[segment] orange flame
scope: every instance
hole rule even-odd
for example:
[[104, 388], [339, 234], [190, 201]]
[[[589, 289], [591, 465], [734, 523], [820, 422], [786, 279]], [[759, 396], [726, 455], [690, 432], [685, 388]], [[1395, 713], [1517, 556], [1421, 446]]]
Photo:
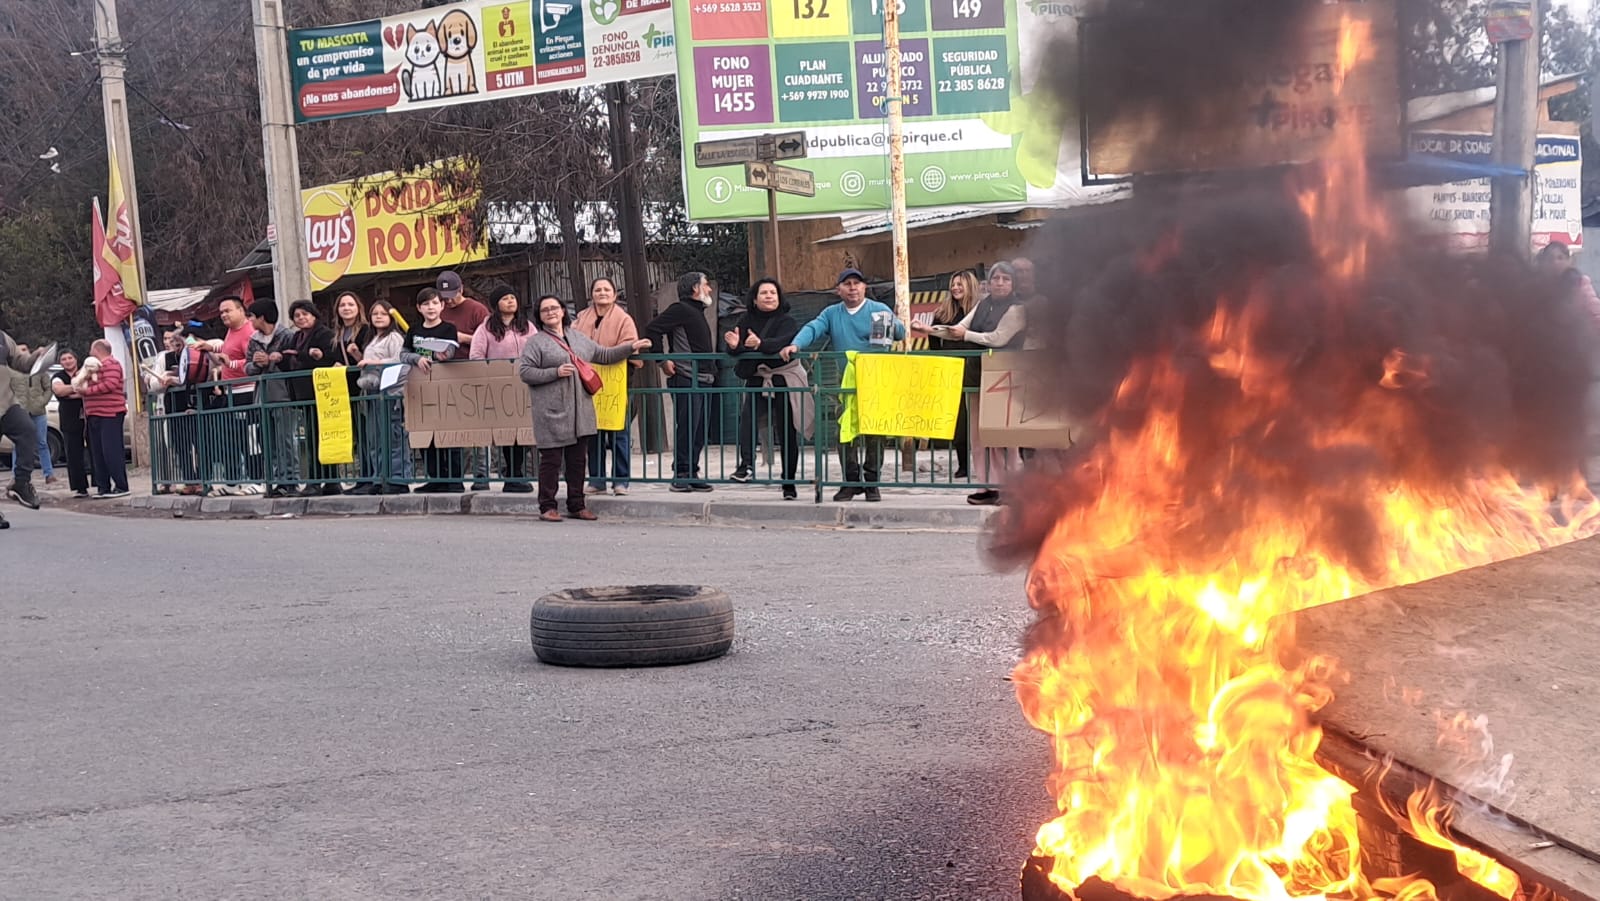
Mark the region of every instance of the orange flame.
[[[1314, 757], [1322, 735], [1311, 716], [1330, 700], [1331, 661], [1319, 658], [1293, 670], [1281, 664], [1295, 637], [1282, 614], [1547, 548], [1597, 531], [1596, 503], [1578, 479], [1559, 520], [1550, 513], [1547, 490], [1521, 485], [1511, 472], [1487, 467], [1464, 485], [1381, 483], [1370, 479], [1306, 488], [1362, 507], [1377, 525], [1375, 565], [1354, 566], [1335, 538], [1278, 496], [1241, 491], [1240, 467], [1270, 467], [1265, 455], [1184, 447], [1178, 438], [1195, 374], [1192, 364], [1162, 357], [1135, 362], [1099, 422], [1102, 439], [1067, 477], [1093, 499], [1061, 513], [1029, 572], [1028, 595], [1052, 639], [1034, 642], [1013, 675], [1028, 722], [1052, 737], [1055, 765], [1050, 785], [1060, 814], [1038, 830], [1035, 854], [1054, 859], [1052, 880], [1066, 892], [1097, 876], [1145, 899], [1212, 893], [1252, 901], [1342, 897], [1433, 898], [1434, 887], [1421, 879], [1370, 880], [1361, 872], [1352, 787], [1319, 766]], [[1205, 360], [1205, 377], [1226, 380], [1233, 390], [1206, 411], [1219, 435], [1261, 434], [1279, 426], [1297, 403], [1284, 361], [1259, 332], [1266, 313], [1261, 300], [1245, 297], [1226, 304], [1190, 335]], [[1295, 193], [1334, 290], [1354, 291], [1366, 269], [1369, 244], [1392, 227], [1368, 192], [1361, 135], [1339, 129], [1321, 181]], [[1317, 448], [1388, 446], [1417, 427], [1395, 394], [1430, 378], [1427, 358], [1396, 348], [1342, 417], [1312, 437]], [[1462, 873], [1509, 899], [1517, 884], [1510, 871], [1448, 839], [1446, 804], [1433, 793], [1414, 798], [1407, 818], [1420, 839], [1455, 851]], [[1337, 45], [1341, 77], [1367, 57], [1365, 27], [1347, 21]], [[1230, 510], [1232, 527], [1225, 536], [1199, 535], [1189, 510]], [[1196, 487], [1196, 472], [1213, 472], [1211, 484]], [[1335, 309], [1325, 328], [1338, 329]]]

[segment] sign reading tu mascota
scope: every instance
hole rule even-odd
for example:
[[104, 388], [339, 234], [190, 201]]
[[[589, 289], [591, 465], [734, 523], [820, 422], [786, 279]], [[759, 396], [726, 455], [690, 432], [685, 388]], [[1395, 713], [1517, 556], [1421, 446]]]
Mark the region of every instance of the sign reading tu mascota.
[[670, 0], [516, 0], [506, 3], [472, 0], [401, 15], [335, 26], [290, 30], [289, 51], [297, 122], [438, 107], [673, 73], [675, 44]]

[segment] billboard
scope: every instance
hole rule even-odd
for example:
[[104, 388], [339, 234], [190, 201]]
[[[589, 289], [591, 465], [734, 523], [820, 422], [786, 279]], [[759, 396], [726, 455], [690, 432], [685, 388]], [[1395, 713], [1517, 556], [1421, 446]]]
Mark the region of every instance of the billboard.
[[296, 122], [423, 109], [674, 74], [674, 41], [671, 0], [471, 0], [405, 14], [335, 26], [290, 30], [288, 42]]
[[[1310, 4], [1293, 50], [1249, 73], [1229, 95], [1210, 99], [1216, 105], [1203, 122], [1181, 130], [1168, 123], [1151, 123], [1148, 109], [1121, 110], [1115, 84], [1085, 85], [1083, 130], [1091, 137], [1085, 163], [1094, 177], [1114, 177], [1134, 174], [1239, 169], [1309, 161], [1322, 157], [1343, 134], [1357, 129], [1370, 157], [1397, 158], [1403, 155], [1402, 111], [1399, 87], [1399, 35], [1395, 4], [1389, 1]], [[1367, 52], [1350, 67], [1341, 63], [1341, 32], [1350, 24], [1364, 27], [1369, 37], [1359, 45]], [[1097, 50], [1095, 18], [1083, 24], [1083, 50], [1092, 59]]]
[[323, 290], [345, 275], [448, 267], [488, 257], [487, 235], [476, 235], [471, 217], [481, 197], [475, 180], [461, 164], [436, 164], [402, 175], [387, 173], [301, 190], [308, 262], [313, 290]]
[[[1583, 248], [1581, 143], [1578, 136], [1538, 135], [1534, 166], [1532, 244], [1536, 250], [1555, 240], [1577, 250]], [[1406, 209], [1421, 222], [1425, 232], [1446, 242], [1454, 250], [1480, 250], [1488, 246], [1490, 226], [1490, 179], [1482, 178], [1465, 181], [1408, 188], [1404, 194]], [[1491, 161], [1493, 136], [1486, 133], [1415, 131], [1410, 136], [1410, 153], [1485, 165]]]

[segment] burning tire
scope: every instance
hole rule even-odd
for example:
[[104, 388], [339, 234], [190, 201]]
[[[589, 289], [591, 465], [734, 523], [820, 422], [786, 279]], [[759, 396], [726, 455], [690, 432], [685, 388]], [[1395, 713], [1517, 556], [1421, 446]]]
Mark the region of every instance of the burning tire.
[[721, 656], [729, 650], [735, 633], [732, 601], [721, 591], [692, 585], [643, 585], [563, 590], [540, 598], [533, 606], [531, 616], [531, 642], [538, 660], [551, 665], [605, 667], [648, 666], [697, 662]]

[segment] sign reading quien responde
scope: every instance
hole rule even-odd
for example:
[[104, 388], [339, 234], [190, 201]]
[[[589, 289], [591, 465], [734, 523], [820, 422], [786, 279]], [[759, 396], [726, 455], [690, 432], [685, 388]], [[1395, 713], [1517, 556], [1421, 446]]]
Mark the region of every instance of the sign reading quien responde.
[[476, 0], [443, 5], [407, 14], [335, 26], [290, 30], [288, 44], [297, 122], [437, 107], [670, 74], [674, 71], [674, 43], [671, 0]]
[[[809, 143], [807, 159], [794, 165], [815, 172], [816, 197], [781, 197], [780, 211], [797, 214], [883, 209], [889, 201], [882, 0], [679, 0], [674, 7], [678, 32], [689, 37], [678, 56], [679, 97], [684, 143], [804, 127]], [[1030, 188], [1020, 159], [1017, 0], [886, 0], [899, 3], [907, 201], [910, 206], [1028, 201]], [[688, 209], [694, 219], [756, 218], [766, 213], [766, 192], [744, 188], [742, 174], [733, 169], [687, 166], [685, 181]], [[1061, 133], [1059, 128], [1037, 172], [1043, 188], [1054, 186]]]

